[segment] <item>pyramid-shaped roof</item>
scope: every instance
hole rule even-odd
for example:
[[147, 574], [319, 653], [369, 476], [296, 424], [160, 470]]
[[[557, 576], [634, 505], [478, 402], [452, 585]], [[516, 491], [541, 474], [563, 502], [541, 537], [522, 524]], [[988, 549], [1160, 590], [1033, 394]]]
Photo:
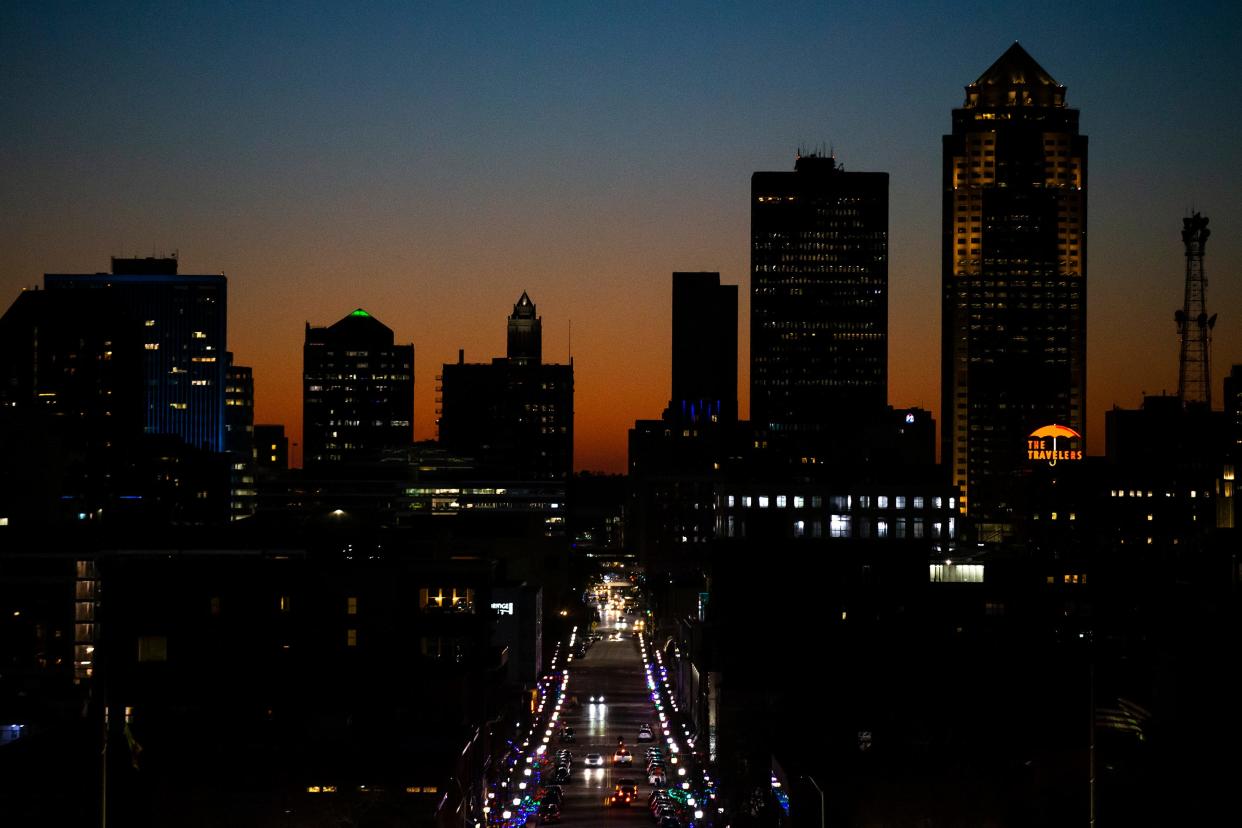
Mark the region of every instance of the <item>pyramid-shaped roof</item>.
[[511, 318], [535, 318], [536, 308], [533, 302], [529, 297], [525, 290], [514, 307]]
[[[1055, 80], [1018, 42], [1014, 42], [977, 80], [967, 86], [967, 107], [1015, 105], [1054, 106], [1064, 106], [1064, 87]], [[1011, 99], [1010, 92], [1015, 92]]]

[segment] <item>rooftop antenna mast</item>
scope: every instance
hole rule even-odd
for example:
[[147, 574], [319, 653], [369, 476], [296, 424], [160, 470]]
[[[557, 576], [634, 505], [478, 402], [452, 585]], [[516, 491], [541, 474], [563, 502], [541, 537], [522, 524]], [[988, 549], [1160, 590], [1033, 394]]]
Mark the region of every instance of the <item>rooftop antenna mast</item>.
[[1206, 314], [1205, 299], [1206, 279], [1203, 262], [1206, 242], [1210, 234], [1208, 227], [1209, 219], [1195, 211], [1191, 217], [1184, 218], [1182, 236], [1186, 259], [1184, 305], [1175, 314], [1180, 340], [1179, 375], [1178, 396], [1183, 405], [1202, 404], [1211, 409], [1210, 338], [1217, 316]]

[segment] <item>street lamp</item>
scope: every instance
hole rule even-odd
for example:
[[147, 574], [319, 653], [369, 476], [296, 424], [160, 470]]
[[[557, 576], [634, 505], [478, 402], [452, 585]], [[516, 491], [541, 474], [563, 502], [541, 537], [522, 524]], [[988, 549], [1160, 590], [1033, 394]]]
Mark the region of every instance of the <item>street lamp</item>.
[[807, 775], [805, 777], [814, 787], [819, 795], [821, 802], [821, 828], [825, 828], [826, 824], [825, 817], [825, 801], [824, 794], [821, 788], [811, 776]]

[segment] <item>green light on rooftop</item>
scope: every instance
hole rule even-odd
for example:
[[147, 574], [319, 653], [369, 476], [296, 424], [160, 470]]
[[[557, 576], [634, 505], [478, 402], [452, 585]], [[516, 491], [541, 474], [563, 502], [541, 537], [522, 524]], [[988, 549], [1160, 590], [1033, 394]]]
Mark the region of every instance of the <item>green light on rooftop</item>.
[[364, 310], [359, 308], [352, 312], [350, 315], [356, 317], [370, 317], [370, 314]]

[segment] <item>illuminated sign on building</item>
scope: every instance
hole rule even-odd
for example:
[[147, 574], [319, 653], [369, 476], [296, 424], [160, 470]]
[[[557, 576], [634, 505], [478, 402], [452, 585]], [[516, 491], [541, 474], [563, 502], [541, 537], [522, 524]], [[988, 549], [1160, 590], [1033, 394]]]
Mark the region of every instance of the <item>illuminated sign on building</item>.
[[514, 606], [513, 602], [493, 602], [490, 607], [499, 615], [514, 615]]
[[[1082, 461], [1081, 434], [1070, 427], [1059, 425], [1048, 425], [1035, 430], [1027, 438], [1027, 448], [1028, 460], [1037, 461], [1046, 461], [1051, 466], [1056, 466], [1059, 461]], [[1059, 445], [1058, 441], [1065, 441]]]

